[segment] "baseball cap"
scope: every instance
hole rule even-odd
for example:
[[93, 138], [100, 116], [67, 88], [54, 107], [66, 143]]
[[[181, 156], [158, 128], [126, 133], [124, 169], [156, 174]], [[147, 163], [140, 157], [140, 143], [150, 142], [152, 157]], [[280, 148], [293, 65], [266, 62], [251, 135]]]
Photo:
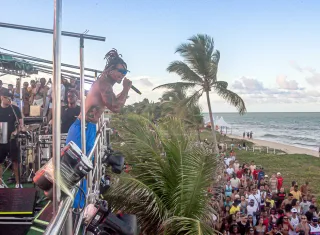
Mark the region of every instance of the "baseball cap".
[[3, 88], [2, 90], [1, 88], [0, 95], [1, 96], [10, 97], [11, 95], [9, 92], [9, 90], [5, 88]]
[[279, 173], [278, 171], [277, 175], [281, 175], [280, 171]]
[[313, 205], [310, 205], [309, 208], [310, 209], [314, 209], [317, 208]]
[[317, 217], [313, 217], [312, 221], [314, 222], [318, 222], [318, 218]]
[[292, 208], [291, 211], [293, 213], [297, 213], [298, 212], [296, 208]]
[[268, 175], [263, 176], [266, 178], [268, 178]]

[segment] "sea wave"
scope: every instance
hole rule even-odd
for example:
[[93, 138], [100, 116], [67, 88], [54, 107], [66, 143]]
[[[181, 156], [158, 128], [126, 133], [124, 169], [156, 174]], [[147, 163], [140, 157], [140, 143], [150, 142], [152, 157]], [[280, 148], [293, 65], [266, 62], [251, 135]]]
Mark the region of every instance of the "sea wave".
[[269, 134], [265, 134], [262, 136], [260, 137], [275, 138], [288, 139], [292, 140], [308, 142], [316, 142], [317, 140], [312, 138], [306, 137], [293, 136], [287, 135], [283, 135]]

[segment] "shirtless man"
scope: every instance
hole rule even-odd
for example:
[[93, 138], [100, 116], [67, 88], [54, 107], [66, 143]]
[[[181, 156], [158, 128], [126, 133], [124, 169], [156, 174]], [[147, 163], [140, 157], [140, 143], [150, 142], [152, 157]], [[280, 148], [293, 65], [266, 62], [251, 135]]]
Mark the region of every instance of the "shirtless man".
[[[96, 124], [106, 108], [116, 113], [119, 112], [124, 105], [128, 96], [128, 93], [131, 87], [132, 82], [124, 76], [128, 73], [126, 62], [124, 62], [115, 49], [113, 49], [106, 54], [107, 63], [103, 72], [96, 82], [94, 82], [86, 98], [85, 103], [86, 134], [86, 153], [88, 156], [93, 147], [96, 136]], [[66, 144], [72, 141], [81, 149], [81, 114], [69, 129]], [[113, 91], [113, 85], [116, 83], [120, 83], [123, 79], [123, 89], [121, 93], [116, 96]], [[79, 204], [80, 196], [80, 191], [74, 201], [74, 207], [78, 207], [78, 204], [81, 208], [85, 205], [83, 199]], [[86, 190], [85, 183], [80, 186], [85, 192]]]
[[[94, 82], [85, 100], [86, 135], [86, 154], [89, 154], [93, 146], [96, 135], [96, 124], [106, 108], [107, 108], [113, 112], [118, 113], [125, 104], [132, 82], [124, 76], [128, 73], [126, 62], [124, 62], [115, 49], [113, 49], [106, 54], [107, 63], [103, 72], [96, 82]], [[67, 143], [72, 141], [81, 148], [81, 121], [80, 123], [81, 113], [77, 120], [73, 123], [68, 132]], [[113, 91], [113, 85], [116, 83], [121, 83], [123, 79], [123, 89], [121, 93], [116, 96]]]
[[46, 80], [45, 78], [41, 78], [40, 81], [40, 83], [37, 83], [35, 89], [34, 87], [32, 92], [33, 94], [33, 105], [42, 106], [40, 107], [44, 108], [46, 100], [46, 95], [48, 91], [49, 88], [46, 85]]

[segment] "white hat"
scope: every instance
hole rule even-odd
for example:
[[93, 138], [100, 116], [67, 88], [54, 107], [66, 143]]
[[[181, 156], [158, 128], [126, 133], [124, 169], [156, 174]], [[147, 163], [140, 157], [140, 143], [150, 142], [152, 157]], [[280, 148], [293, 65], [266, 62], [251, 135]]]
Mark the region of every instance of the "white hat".
[[297, 213], [298, 212], [296, 208], [292, 208], [291, 211], [293, 213]]
[[266, 178], [268, 178], [268, 175], [263, 176]]
[[277, 175], [281, 175], [280, 171], [279, 173], [278, 171]]
[[241, 195], [237, 194], [236, 193], [235, 198], [240, 198], [240, 196]]

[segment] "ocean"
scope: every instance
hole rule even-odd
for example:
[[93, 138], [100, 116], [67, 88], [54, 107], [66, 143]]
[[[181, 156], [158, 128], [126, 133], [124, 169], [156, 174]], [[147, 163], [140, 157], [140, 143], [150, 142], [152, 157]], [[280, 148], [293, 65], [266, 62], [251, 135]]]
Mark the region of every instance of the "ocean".
[[[236, 113], [213, 113], [214, 118], [218, 117], [222, 117], [226, 122], [232, 126], [232, 136], [233, 135], [242, 136], [244, 132], [253, 132], [253, 138], [275, 142], [286, 144], [293, 146], [310, 149], [318, 151], [320, 144], [320, 113], [289, 113], [248, 113], [242, 116]], [[209, 121], [209, 113], [203, 113], [205, 122]], [[231, 133], [231, 130], [228, 130], [228, 134]]]

